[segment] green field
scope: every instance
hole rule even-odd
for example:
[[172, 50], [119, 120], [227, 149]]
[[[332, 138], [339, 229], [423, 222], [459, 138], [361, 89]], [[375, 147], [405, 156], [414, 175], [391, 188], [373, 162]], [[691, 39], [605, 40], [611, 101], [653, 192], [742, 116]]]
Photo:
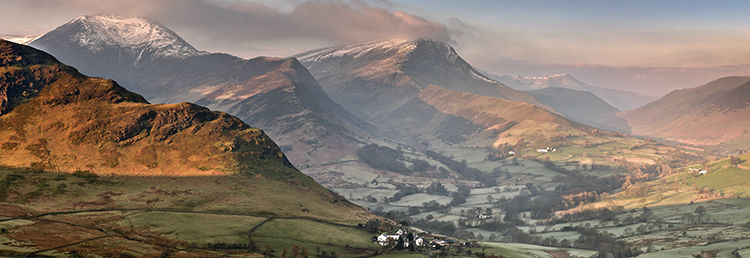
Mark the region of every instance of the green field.
[[100, 176], [85, 173], [71, 174], [46, 172], [24, 169], [0, 168], [0, 256], [68, 255], [77, 252], [103, 256], [126, 254], [137, 256], [158, 256], [170, 253], [186, 256], [221, 256], [227, 254], [261, 256], [267, 246], [278, 256], [285, 248], [289, 254], [297, 247], [304, 247], [311, 255], [320, 252], [335, 253], [344, 256], [362, 256], [379, 250], [380, 246], [372, 242], [373, 234], [355, 226], [375, 217], [341, 198], [326, 199], [320, 197], [330, 193], [310, 191], [257, 176], [172, 177]]

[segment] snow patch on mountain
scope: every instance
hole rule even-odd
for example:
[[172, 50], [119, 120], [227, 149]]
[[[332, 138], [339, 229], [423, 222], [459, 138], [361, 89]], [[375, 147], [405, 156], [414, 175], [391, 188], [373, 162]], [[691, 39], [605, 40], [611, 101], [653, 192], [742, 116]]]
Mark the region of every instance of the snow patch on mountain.
[[2, 39], [19, 44], [23, 44], [25, 45], [41, 37], [41, 35], [0, 35], [0, 39]]
[[578, 90], [586, 90], [588, 85], [577, 80], [568, 74], [563, 73], [559, 74], [555, 74], [547, 76], [531, 76], [509, 75], [500, 76], [502, 82], [510, 84], [515, 84], [507, 82], [514, 82], [521, 85], [527, 90], [534, 90], [552, 87], [560, 87]]
[[473, 70], [471, 72], [473, 76], [484, 81], [491, 83], [498, 83], [498, 82], [489, 78], [488, 77], [481, 74]]
[[387, 54], [402, 56], [416, 49], [417, 45], [416, 41], [399, 39], [397, 40], [373, 41], [348, 46], [319, 49], [304, 53], [296, 57], [300, 62], [307, 63], [315, 63], [335, 58], [348, 57], [354, 59], [358, 59], [370, 53], [389, 53]]
[[122, 48], [127, 48], [139, 51], [139, 57], [147, 50], [155, 57], [170, 57], [183, 58], [191, 56], [200, 55], [205, 53], [194, 48], [169, 29], [155, 22], [143, 18], [127, 17], [107, 15], [97, 15], [95, 16], [83, 16], [77, 18], [68, 23], [79, 25], [81, 29], [73, 35], [73, 39], [81, 46], [86, 47], [95, 52], [101, 51], [108, 46], [112, 46]]

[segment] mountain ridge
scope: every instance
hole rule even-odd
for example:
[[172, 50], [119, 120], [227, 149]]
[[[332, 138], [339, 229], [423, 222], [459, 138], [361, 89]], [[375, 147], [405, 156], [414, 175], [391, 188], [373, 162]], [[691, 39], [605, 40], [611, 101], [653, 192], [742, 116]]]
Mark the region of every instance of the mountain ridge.
[[[398, 84], [421, 87], [433, 84], [443, 84], [444, 87], [484, 95], [499, 97], [540, 105], [533, 97], [505, 86], [481, 74], [456, 53], [455, 49], [446, 43], [428, 39], [402, 40], [390, 40], [374, 41], [358, 44], [318, 49], [293, 55], [311, 70], [323, 71], [332, 67], [345, 67], [345, 69], [363, 73], [361, 77], [373, 79], [384, 79]], [[473, 80], [470, 85], [455, 82], [466, 78]], [[354, 61], [358, 61], [367, 67], [358, 67]], [[326, 79], [327, 75], [321, 72], [319, 78]], [[327, 63], [334, 58], [339, 59], [333, 64]], [[373, 61], [372, 63], [360, 62], [364, 59]], [[325, 63], [326, 67], [322, 68], [316, 66]], [[428, 73], [433, 76], [422, 76], [423, 73]], [[441, 73], [433, 73], [437, 68]], [[455, 79], [457, 75], [464, 78]], [[425, 67], [429, 70], [420, 70]]]
[[[107, 27], [88, 26], [94, 31], [74, 25], [83, 17], [61, 26], [30, 44], [50, 52], [66, 63], [74, 64], [84, 73], [113, 78], [127, 88], [143, 94], [150, 102], [161, 103], [193, 102], [218, 110], [232, 113], [253, 126], [264, 128], [287, 152], [291, 161], [298, 167], [302, 168], [336, 160], [347, 152], [353, 152], [361, 142], [361, 138], [369, 137], [374, 128], [351, 114], [329, 98], [306, 69], [294, 59], [261, 57], [244, 59], [226, 54], [199, 52], [195, 54], [161, 58], [137, 53], [128, 49], [98, 52], [79, 44], [76, 36], [81, 30], [86, 34], [95, 34], [100, 30], [107, 30]], [[147, 27], [162, 28], [159, 24], [137, 18], [124, 18], [120, 19], [134, 19], [139, 23], [149, 23]], [[178, 42], [185, 42], [169, 30], [167, 36], [178, 38]], [[115, 34], [127, 30], [113, 30]], [[114, 35], [121, 38], [127, 35]], [[112, 26], [118, 28], [125, 25]]]
[[630, 128], [625, 119], [617, 116], [619, 110], [592, 93], [585, 91], [554, 87], [549, 87], [540, 89], [527, 91], [533, 96], [540, 101], [548, 105], [567, 118], [591, 126], [607, 130], [629, 133]]
[[[100, 173], [133, 173], [187, 175], [207, 175], [229, 173], [257, 173], [271, 175], [260, 169], [293, 175], [295, 170], [275, 143], [260, 130], [248, 126], [238, 119], [225, 113], [217, 112], [189, 103], [162, 105], [152, 105], [139, 95], [128, 91], [111, 80], [86, 77], [72, 68], [60, 63], [53, 57], [32, 48], [0, 40], [0, 61], [3, 80], [0, 95], [6, 100], [17, 100], [2, 102], [3, 145], [4, 155], [0, 160], [5, 165], [25, 167], [36, 165], [71, 171], [93, 169]], [[193, 146], [192, 142], [215, 142], [201, 146]], [[33, 126], [41, 127], [42, 133], [33, 133]], [[204, 158], [214, 156], [210, 162]], [[45, 137], [53, 134], [60, 137]], [[214, 153], [203, 156], [199, 153]], [[99, 146], [96, 152], [92, 146]]]
[[738, 137], [748, 136], [746, 130], [750, 125], [745, 119], [736, 119], [740, 117], [747, 117], [750, 113], [750, 76], [731, 76], [720, 78], [697, 87], [672, 91], [658, 100], [638, 109], [622, 113], [623, 118], [627, 119], [636, 134], [660, 137], [683, 142], [697, 144], [714, 144], [732, 140]]
[[631, 110], [644, 105], [656, 99], [655, 97], [647, 96], [632, 92], [623, 90], [612, 89], [593, 85], [583, 82], [566, 73], [561, 73], [548, 76], [543, 76], [497, 75], [489, 74], [489, 76], [513, 88], [520, 90], [537, 90], [545, 88], [554, 87], [564, 88], [589, 92], [593, 93], [606, 102], [620, 110]]

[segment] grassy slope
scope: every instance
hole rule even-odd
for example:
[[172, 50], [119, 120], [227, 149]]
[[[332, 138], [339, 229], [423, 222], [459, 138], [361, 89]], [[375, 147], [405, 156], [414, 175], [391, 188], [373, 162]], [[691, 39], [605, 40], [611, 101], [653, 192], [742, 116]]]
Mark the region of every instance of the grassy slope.
[[[343, 230], [376, 217], [321, 186], [292, 167], [275, 143], [259, 129], [251, 128], [237, 118], [192, 104], [150, 105], [139, 95], [129, 92], [110, 80], [87, 77], [42, 52], [26, 46], [0, 41], [0, 98], [9, 100], [0, 103], [0, 166], [33, 167], [29, 169], [0, 167], [0, 216], [13, 217], [54, 212], [48, 216], [29, 218], [35, 225], [2, 233], [4, 237], [21, 241], [41, 252], [48, 248], [65, 249], [61, 244], [73, 244], [73, 249], [95, 242], [111, 245], [115, 255], [123, 243], [135, 241], [148, 248], [135, 253], [152, 257], [157, 251], [182, 246], [198, 253], [211, 252], [160, 235], [150, 239], [142, 240], [150, 230], [131, 236], [123, 232], [122, 226], [110, 223], [121, 215], [99, 214], [87, 222], [63, 223], [47, 221], [47, 217], [67, 216], [68, 212], [92, 210], [120, 212], [178, 211], [191, 213], [230, 214], [251, 216], [296, 218], [335, 225], [330, 231]], [[41, 169], [60, 172], [89, 170], [95, 173], [48, 173]], [[94, 246], [83, 251], [107, 256]], [[237, 233], [238, 228], [228, 228], [227, 234]], [[49, 237], [56, 234], [65, 237]], [[75, 244], [85, 240], [86, 244]]]
[[[518, 145], [517, 153], [521, 156], [529, 156], [547, 157], [554, 161], [576, 161], [584, 163], [612, 164], [615, 159], [626, 160], [634, 164], [645, 163], [652, 164], [669, 152], [677, 148], [656, 144], [635, 138], [596, 129], [570, 121], [539, 107], [524, 103], [514, 102], [502, 99], [447, 90], [439, 87], [430, 86], [420, 92], [420, 99], [432, 105], [440, 111], [467, 119], [486, 128], [466, 144], [474, 146], [497, 146], [501, 144]], [[551, 153], [536, 153], [536, 148], [555, 147], [559, 151]]]
[[[688, 204], [693, 202], [735, 197], [750, 198], [750, 170], [731, 166], [728, 159], [708, 163], [709, 173], [705, 175], [699, 175], [695, 172], [691, 172], [686, 168], [681, 168], [677, 174], [647, 182], [640, 183], [630, 190], [626, 190], [612, 195], [608, 200], [588, 205], [588, 207], [624, 206], [626, 208], [633, 208]], [[750, 166], [750, 153], [738, 156], [744, 161], [740, 166], [745, 168]], [[695, 165], [688, 168], [701, 169], [703, 165]]]
[[637, 109], [623, 113], [635, 134], [646, 135], [666, 138], [690, 143], [707, 144], [714, 144], [732, 139], [742, 135], [750, 125], [747, 119], [736, 119], [747, 117], [750, 110], [744, 103], [747, 99], [749, 77], [736, 76], [721, 78], [698, 87], [689, 89], [678, 90], [671, 92], [662, 98]]
[[[178, 249], [194, 254], [210, 255], [214, 252], [237, 252], [238, 250], [215, 250], [206, 246], [211, 243], [249, 244], [247, 236], [252, 228], [268, 218], [277, 218], [256, 229], [258, 236], [256, 242], [262, 252], [267, 243], [274, 250], [286, 248], [290, 252], [293, 245], [306, 246], [310, 251], [320, 244], [322, 249], [344, 254], [360, 255], [376, 248], [371, 242], [372, 234], [355, 228], [356, 224], [375, 217], [342, 199], [329, 199], [329, 193], [282, 183], [259, 176], [185, 177], [156, 177], [110, 176], [97, 178], [60, 173], [40, 172], [0, 167], [0, 228], [6, 228], [0, 235], [0, 254], [25, 253], [55, 248], [55, 252], [70, 252], [99, 253], [96, 244], [116, 246], [129, 243], [130, 239], [140, 239], [129, 252], [134, 255], [157, 255], [165, 250]], [[72, 211], [70, 214], [51, 214], [47, 216], [22, 219], [2, 220], [56, 211]], [[48, 220], [65, 220], [73, 223], [63, 228], [56, 224], [46, 225]], [[327, 240], [315, 239], [323, 231], [328, 236], [341, 236], [332, 238], [330, 247]], [[86, 244], [82, 243], [62, 248], [58, 247], [84, 240]], [[69, 218], [86, 216], [85, 222]], [[343, 248], [347, 244], [360, 248], [354, 249]], [[57, 238], [49, 238], [48, 234], [57, 234]], [[113, 237], [91, 239], [109, 235]], [[74, 228], [83, 228], [80, 232]]]

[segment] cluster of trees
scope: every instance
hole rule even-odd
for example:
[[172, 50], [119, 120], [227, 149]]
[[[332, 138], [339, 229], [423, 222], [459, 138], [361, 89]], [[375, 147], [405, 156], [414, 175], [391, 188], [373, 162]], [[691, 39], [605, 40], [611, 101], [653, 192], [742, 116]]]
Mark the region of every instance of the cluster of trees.
[[[566, 171], [564, 175], [555, 177], [555, 181], [560, 183], [552, 191], [537, 187], [530, 183], [526, 185], [527, 194], [523, 194], [516, 196], [511, 199], [500, 198], [496, 204], [505, 211], [504, 221], [516, 225], [524, 225], [518, 216], [520, 212], [530, 212], [531, 217], [535, 219], [547, 219], [551, 217], [555, 211], [570, 208], [574, 206], [590, 202], [598, 201], [601, 193], [608, 192], [619, 188], [622, 183], [622, 178], [618, 177], [599, 177], [586, 175], [582, 175], [580, 172], [561, 169], [561, 171]], [[579, 198], [563, 198], [566, 196], [578, 196]], [[588, 193], [580, 196], [579, 197], [580, 193]]]
[[[377, 169], [385, 170], [408, 175], [416, 172], [434, 169], [428, 162], [418, 159], [409, 159], [405, 158], [402, 151], [384, 146], [380, 146], [376, 144], [369, 144], [359, 149], [356, 153], [359, 159], [371, 167]], [[410, 162], [413, 166], [407, 167], [405, 160]]]
[[436, 195], [443, 195], [447, 196], [451, 194], [450, 193], [440, 182], [432, 182], [425, 190], [426, 193]]
[[453, 194], [453, 198], [449, 205], [449, 206], [453, 206], [461, 204], [466, 202], [466, 198], [470, 195], [471, 190], [469, 186], [461, 184], [462, 185], [458, 185], [458, 187], [457, 191]]
[[[463, 216], [472, 217], [478, 217], [481, 215], [492, 215], [492, 208], [485, 208], [477, 207], [475, 208], [466, 210], [462, 209], [459, 213]], [[460, 225], [460, 220], [459, 223]]]
[[520, 153], [520, 150], [515, 146], [504, 143], [502, 144], [496, 147], [488, 147], [489, 152], [487, 157], [486, 160], [489, 160], [494, 161], [503, 159], [507, 157], [514, 156], [508, 153], [512, 151], [516, 153]]
[[394, 202], [398, 201], [402, 198], [409, 195], [418, 193], [422, 192], [420, 189], [415, 186], [411, 185], [401, 184], [395, 184], [396, 187], [399, 191], [390, 198], [386, 198], [385, 201], [388, 202]]
[[433, 151], [428, 150], [426, 153], [429, 157], [440, 162], [449, 168], [457, 173], [461, 174], [464, 179], [466, 179], [478, 181], [486, 187], [494, 186], [498, 184], [496, 180], [499, 176], [499, 173], [495, 172], [489, 173], [485, 173], [478, 169], [474, 168], [468, 167], [467, 163], [464, 159], [460, 162], [453, 160], [452, 158]]
[[450, 236], [454, 236], [457, 231], [456, 225], [451, 221], [442, 221], [423, 219], [420, 219], [411, 221], [410, 225], [436, 233]]
[[580, 227], [576, 230], [581, 234], [579, 238], [574, 241], [574, 247], [588, 249], [598, 250], [597, 257], [633, 257], [641, 253], [637, 248], [631, 247], [625, 242], [617, 240], [614, 235], [607, 233], [601, 233], [594, 229], [588, 229]]
[[601, 221], [612, 221], [616, 219], [615, 216], [625, 213], [624, 207], [619, 206], [614, 209], [603, 208], [597, 209], [589, 209], [574, 213], [568, 213], [562, 216], [563, 217], [558, 217], [550, 221], [548, 224], [558, 224], [571, 222], [597, 219]]

